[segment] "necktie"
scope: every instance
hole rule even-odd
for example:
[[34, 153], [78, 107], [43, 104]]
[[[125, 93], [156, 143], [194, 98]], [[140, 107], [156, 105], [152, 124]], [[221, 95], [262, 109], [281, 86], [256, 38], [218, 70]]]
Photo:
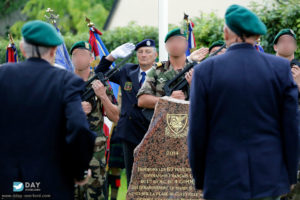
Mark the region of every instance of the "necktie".
[[142, 77], [140, 81], [140, 88], [144, 82], [146, 77], [146, 73], [144, 71], [142, 72], [141, 73]]

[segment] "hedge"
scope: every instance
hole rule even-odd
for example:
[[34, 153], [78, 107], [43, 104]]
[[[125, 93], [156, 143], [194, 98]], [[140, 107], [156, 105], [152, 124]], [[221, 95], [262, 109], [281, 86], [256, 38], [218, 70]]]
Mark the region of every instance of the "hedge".
[[[266, 25], [268, 29], [268, 34], [261, 39], [261, 43], [267, 53], [274, 53], [272, 41], [279, 30], [283, 28], [292, 28], [298, 36], [297, 39], [298, 46], [300, 46], [300, 4], [297, 4], [298, 0], [291, 0], [280, 3], [274, 0], [272, 4], [271, 2], [266, 0], [259, 3], [254, 3], [249, 7], [257, 13]], [[108, 50], [111, 51], [118, 46], [127, 42], [137, 43], [145, 38], [154, 39], [158, 46], [158, 30], [156, 27], [144, 26], [139, 26], [132, 22], [125, 27], [119, 27], [112, 30], [104, 31], [101, 37]], [[206, 14], [201, 13], [200, 16], [192, 19], [195, 25], [194, 30], [197, 48], [204, 47], [202, 46], [208, 47], [212, 42], [223, 38], [223, 32], [224, 20], [213, 13]], [[86, 33], [74, 35], [65, 35], [64, 37], [67, 48], [70, 49], [74, 43], [80, 40], [88, 40], [89, 34], [87, 29]], [[8, 44], [7, 38], [1, 39], [0, 37], [0, 64], [5, 62], [6, 47]], [[300, 48], [297, 49], [296, 56], [297, 58], [300, 52]], [[137, 62], [136, 58], [132, 58], [130, 62]], [[169, 30], [175, 27], [175, 25], [169, 25]], [[14, 42], [19, 45], [19, 38]], [[20, 55], [20, 60], [25, 59]], [[17, 44], [18, 52], [21, 53]]]

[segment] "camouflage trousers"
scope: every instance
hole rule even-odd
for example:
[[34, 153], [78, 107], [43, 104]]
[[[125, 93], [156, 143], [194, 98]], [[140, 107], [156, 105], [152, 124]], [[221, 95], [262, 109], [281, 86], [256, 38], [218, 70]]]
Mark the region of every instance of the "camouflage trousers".
[[290, 193], [288, 194], [287, 195], [284, 200], [299, 200], [300, 198], [300, 183], [298, 182]]
[[281, 198], [281, 200], [299, 200], [300, 198], [300, 171], [298, 171], [298, 181], [294, 188], [291, 191], [291, 192]]
[[106, 168], [105, 152], [106, 146], [106, 138], [105, 136], [101, 136], [96, 138], [94, 153], [91, 161], [90, 162], [90, 168], [92, 172], [92, 175], [88, 182], [89, 183], [84, 186], [75, 188], [75, 200], [104, 200], [105, 198], [105, 180], [107, 175]]

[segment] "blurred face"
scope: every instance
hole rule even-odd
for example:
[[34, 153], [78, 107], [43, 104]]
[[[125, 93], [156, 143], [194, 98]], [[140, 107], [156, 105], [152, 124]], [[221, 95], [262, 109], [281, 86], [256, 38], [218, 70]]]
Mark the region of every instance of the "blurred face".
[[84, 70], [90, 67], [91, 62], [93, 61], [93, 57], [91, 52], [85, 49], [75, 49], [72, 53], [72, 62], [76, 70], [80, 70], [78, 71]]
[[[215, 46], [217, 47], [213, 47], [210, 52], [210, 55], [214, 53], [222, 47], [220, 46]], [[220, 55], [225, 53], [226, 52], [226, 48], [223, 48], [221, 51], [216, 54], [216, 55]]]
[[169, 56], [175, 57], [182, 56], [186, 52], [188, 45], [186, 38], [182, 36], [174, 36], [170, 38], [169, 38], [166, 43], [166, 47], [167, 51], [169, 54]]
[[281, 56], [288, 57], [293, 55], [297, 48], [297, 45], [295, 40], [292, 36], [288, 35], [283, 35], [278, 39], [277, 44], [274, 45], [274, 49], [277, 53], [277, 54]]
[[137, 50], [137, 55], [138, 61], [140, 66], [152, 66], [155, 61], [155, 60], [157, 56], [157, 54], [154, 48], [152, 47], [142, 47]]

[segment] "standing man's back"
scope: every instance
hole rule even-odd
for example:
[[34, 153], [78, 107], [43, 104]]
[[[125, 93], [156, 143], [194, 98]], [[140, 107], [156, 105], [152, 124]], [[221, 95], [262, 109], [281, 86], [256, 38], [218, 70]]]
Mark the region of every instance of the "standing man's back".
[[[22, 185], [13, 185], [13, 182], [20, 182], [24, 184], [25, 188], [16, 194], [49, 194], [52, 199], [73, 199], [74, 180], [82, 180], [92, 155], [95, 136], [90, 130], [81, 106], [80, 94], [84, 86], [83, 80], [71, 73], [54, 67], [49, 63], [54, 59], [56, 45], [61, 44], [62, 40], [56, 33], [55, 29], [46, 23], [37, 21], [27, 23], [23, 28], [22, 32], [24, 39], [21, 45], [22, 52], [28, 59], [21, 63], [3, 65], [0, 69], [0, 155], [0, 194], [11, 194]], [[48, 32], [41, 42], [35, 38], [35, 34]], [[26, 182], [30, 183], [31, 188], [26, 187]], [[36, 191], [28, 191], [33, 188], [34, 184]]]
[[[288, 61], [266, 54], [258, 52], [253, 46], [258, 36], [265, 33], [265, 28], [254, 14], [242, 7], [236, 5], [229, 8], [226, 15], [225, 40], [229, 47], [226, 53], [206, 61], [195, 68], [191, 94], [189, 145], [189, 158], [196, 184], [196, 188], [204, 190], [204, 197], [208, 199], [225, 200], [243, 200], [265, 198], [277, 200], [279, 196], [288, 192], [291, 185], [296, 183], [298, 138], [297, 121], [297, 87], [293, 81]], [[248, 17], [249, 26], [238, 25], [235, 21], [232, 25], [232, 18], [243, 20], [243, 15]], [[251, 27], [254, 23], [255, 27]]]

